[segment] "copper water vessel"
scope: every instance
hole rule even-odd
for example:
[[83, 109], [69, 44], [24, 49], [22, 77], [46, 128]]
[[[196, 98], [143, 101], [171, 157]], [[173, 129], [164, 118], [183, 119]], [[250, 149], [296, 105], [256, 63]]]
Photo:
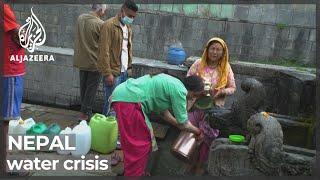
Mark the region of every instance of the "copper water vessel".
[[181, 131], [181, 132], [178, 137], [173, 144], [171, 148], [171, 151], [177, 158], [186, 162], [191, 162], [194, 153], [196, 149], [197, 145], [196, 135], [193, 133], [185, 131]]

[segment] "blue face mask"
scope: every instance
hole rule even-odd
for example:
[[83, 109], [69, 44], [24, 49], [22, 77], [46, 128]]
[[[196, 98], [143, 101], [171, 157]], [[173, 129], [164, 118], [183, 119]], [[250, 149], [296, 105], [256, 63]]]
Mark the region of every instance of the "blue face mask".
[[134, 19], [132, 18], [130, 18], [126, 16], [125, 17], [121, 19], [122, 23], [127, 24], [125, 25], [129, 25], [133, 23]]

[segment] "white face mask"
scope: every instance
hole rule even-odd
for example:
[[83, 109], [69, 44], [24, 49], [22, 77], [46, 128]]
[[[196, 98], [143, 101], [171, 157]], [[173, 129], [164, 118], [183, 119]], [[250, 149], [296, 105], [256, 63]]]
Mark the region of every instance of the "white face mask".
[[129, 25], [133, 23], [134, 19], [132, 18], [127, 17], [129, 16], [125, 16], [125, 17], [120, 20], [124, 23], [124, 24]]
[[131, 18], [127, 16], [124, 10], [123, 11], [123, 16], [125, 17], [121, 18], [121, 22], [126, 25], [129, 25], [133, 23], [134, 19], [135, 18]]

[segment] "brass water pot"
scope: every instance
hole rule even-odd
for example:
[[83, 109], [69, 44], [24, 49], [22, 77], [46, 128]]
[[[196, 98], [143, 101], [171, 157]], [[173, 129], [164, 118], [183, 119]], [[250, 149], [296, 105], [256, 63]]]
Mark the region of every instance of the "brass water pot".
[[195, 152], [197, 145], [196, 135], [193, 133], [192, 133], [185, 131], [181, 131], [181, 132], [178, 137], [173, 144], [171, 148], [171, 152], [175, 155], [174, 156], [181, 160], [186, 162], [190, 162], [192, 160], [194, 152]]

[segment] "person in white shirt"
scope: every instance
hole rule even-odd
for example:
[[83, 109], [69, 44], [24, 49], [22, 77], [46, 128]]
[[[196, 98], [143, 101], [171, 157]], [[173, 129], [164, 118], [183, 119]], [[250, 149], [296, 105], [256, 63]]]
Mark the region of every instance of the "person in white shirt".
[[104, 79], [105, 99], [103, 110], [103, 114], [108, 116], [113, 114], [109, 114], [109, 98], [116, 86], [127, 80], [128, 76], [128, 71], [131, 67], [132, 57], [132, 31], [130, 26], [136, 16], [138, 9], [137, 5], [131, 0], [126, 0], [122, 6], [119, 12], [116, 16], [109, 19], [102, 25], [100, 38], [99, 49], [97, 64], [98, 71], [101, 73]]

